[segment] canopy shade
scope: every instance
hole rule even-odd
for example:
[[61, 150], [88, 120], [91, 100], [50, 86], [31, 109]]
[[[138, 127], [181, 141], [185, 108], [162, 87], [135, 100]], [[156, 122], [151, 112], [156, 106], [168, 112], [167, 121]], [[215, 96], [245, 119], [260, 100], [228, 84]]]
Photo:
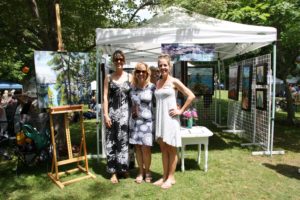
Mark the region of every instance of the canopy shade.
[[0, 89], [3, 89], [1, 90], [6, 89], [10, 90], [13, 89], [21, 89], [24, 87], [20, 84], [14, 83], [4, 81], [0, 81]]
[[216, 52], [218, 53], [220, 59], [226, 59], [249, 52], [267, 45], [275, 41], [277, 33], [276, 29], [271, 27], [258, 26], [241, 24], [217, 19], [198, 14], [193, 14], [189, 15], [185, 9], [174, 7], [170, 7], [154, 17], [141, 27], [129, 29], [118, 29], [113, 28], [109, 29], [96, 28], [96, 46], [102, 46], [103, 53], [107, 54], [111, 54], [117, 49], [123, 50], [126, 56], [127, 62], [138, 61], [144, 61], [146, 62], [155, 61], [161, 52], [161, 44], [181, 43], [184, 44], [214, 44]]

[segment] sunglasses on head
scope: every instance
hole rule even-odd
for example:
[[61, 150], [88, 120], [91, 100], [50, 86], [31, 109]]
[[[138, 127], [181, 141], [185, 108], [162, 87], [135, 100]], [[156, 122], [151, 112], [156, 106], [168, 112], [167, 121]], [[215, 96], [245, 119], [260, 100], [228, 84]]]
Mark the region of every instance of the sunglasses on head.
[[145, 70], [135, 70], [136, 75], [137, 74], [141, 74], [140, 73], [146, 74], [148, 72]]

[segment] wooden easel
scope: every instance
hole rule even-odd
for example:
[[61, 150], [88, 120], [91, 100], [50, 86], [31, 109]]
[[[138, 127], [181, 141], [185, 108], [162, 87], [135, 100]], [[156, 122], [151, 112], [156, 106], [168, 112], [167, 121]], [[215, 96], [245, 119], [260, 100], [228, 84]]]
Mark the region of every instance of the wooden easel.
[[[49, 114], [50, 114], [51, 141], [53, 146], [53, 150], [52, 167], [51, 172], [47, 174], [52, 180], [55, 183], [63, 190], [64, 186], [84, 179], [91, 178], [96, 178], [96, 176], [92, 174], [88, 171], [88, 163], [86, 146], [85, 133], [83, 122], [83, 105], [71, 105], [69, 106], [61, 106], [50, 108]], [[67, 159], [58, 161], [57, 158], [56, 146], [54, 130], [53, 117], [56, 114], [64, 114], [64, 121], [66, 138], [68, 157]], [[72, 112], [79, 112], [80, 114], [81, 139], [79, 155], [77, 156], [73, 156], [72, 149], [70, 132], [69, 125], [68, 113]], [[69, 180], [64, 182], [60, 181], [60, 175], [68, 175], [79, 170], [87, 175], [81, 177]], [[58, 167], [67, 164], [74, 163], [77, 162], [77, 166], [76, 168], [61, 172], [59, 172]], [[86, 165], [84, 167], [80, 165], [79, 161], [83, 161]], [[81, 154], [83, 150], [83, 155]]]

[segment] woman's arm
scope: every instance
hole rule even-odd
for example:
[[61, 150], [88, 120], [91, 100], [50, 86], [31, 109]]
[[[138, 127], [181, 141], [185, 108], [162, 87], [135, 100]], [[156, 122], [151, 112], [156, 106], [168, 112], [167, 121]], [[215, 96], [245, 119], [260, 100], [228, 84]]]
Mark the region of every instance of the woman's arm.
[[104, 120], [106, 127], [110, 128], [111, 126], [111, 120], [108, 113], [108, 88], [109, 76], [111, 75], [106, 75], [104, 82], [103, 97], [103, 108]]
[[172, 82], [176, 89], [186, 96], [187, 98], [183, 106], [178, 110], [180, 112], [177, 112], [173, 113], [173, 117], [175, 115], [181, 115], [192, 102], [195, 98], [195, 96], [191, 90], [184, 85], [181, 81], [176, 78], [173, 78]]

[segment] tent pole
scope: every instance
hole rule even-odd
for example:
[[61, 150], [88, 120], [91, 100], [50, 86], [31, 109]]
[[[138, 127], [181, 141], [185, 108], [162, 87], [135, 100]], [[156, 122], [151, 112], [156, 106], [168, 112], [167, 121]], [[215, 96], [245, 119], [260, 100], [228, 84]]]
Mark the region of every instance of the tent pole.
[[[99, 102], [99, 71], [102, 71], [100, 70], [99, 70], [101, 62], [100, 64], [101, 55], [100, 50], [100, 49], [101, 48], [97, 47], [96, 54], [96, 99], [97, 105], [100, 103]], [[100, 146], [99, 148], [100, 143], [99, 136], [99, 109], [101, 109], [97, 106], [96, 112], [96, 118], [97, 134], [97, 140], [96, 138], [97, 146], [97, 162], [99, 162]]]
[[221, 122], [222, 124], [221, 119], [221, 92], [220, 88], [218, 84], [220, 84], [220, 72], [221, 74], [220, 70], [221, 72], [220, 67], [220, 58], [218, 58], [218, 73], [217, 86], [218, 90], [219, 88], [218, 95], [219, 93], [218, 102], [218, 112], [219, 116], [218, 117], [218, 121], [219, 125], [222, 125]]
[[270, 154], [272, 157], [273, 148], [274, 130], [275, 111], [275, 101], [276, 83], [276, 50], [277, 50], [276, 46], [276, 42], [274, 42], [273, 45], [273, 71], [272, 69], [273, 74], [272, 77], [273, 77], [272, 81], [273, 79], [272, 96], [271, 94], [272, 100], [272, 108], [271, 113], [272, 111], [271, 121], [270, 138], [270, 142], [269, 146]]

